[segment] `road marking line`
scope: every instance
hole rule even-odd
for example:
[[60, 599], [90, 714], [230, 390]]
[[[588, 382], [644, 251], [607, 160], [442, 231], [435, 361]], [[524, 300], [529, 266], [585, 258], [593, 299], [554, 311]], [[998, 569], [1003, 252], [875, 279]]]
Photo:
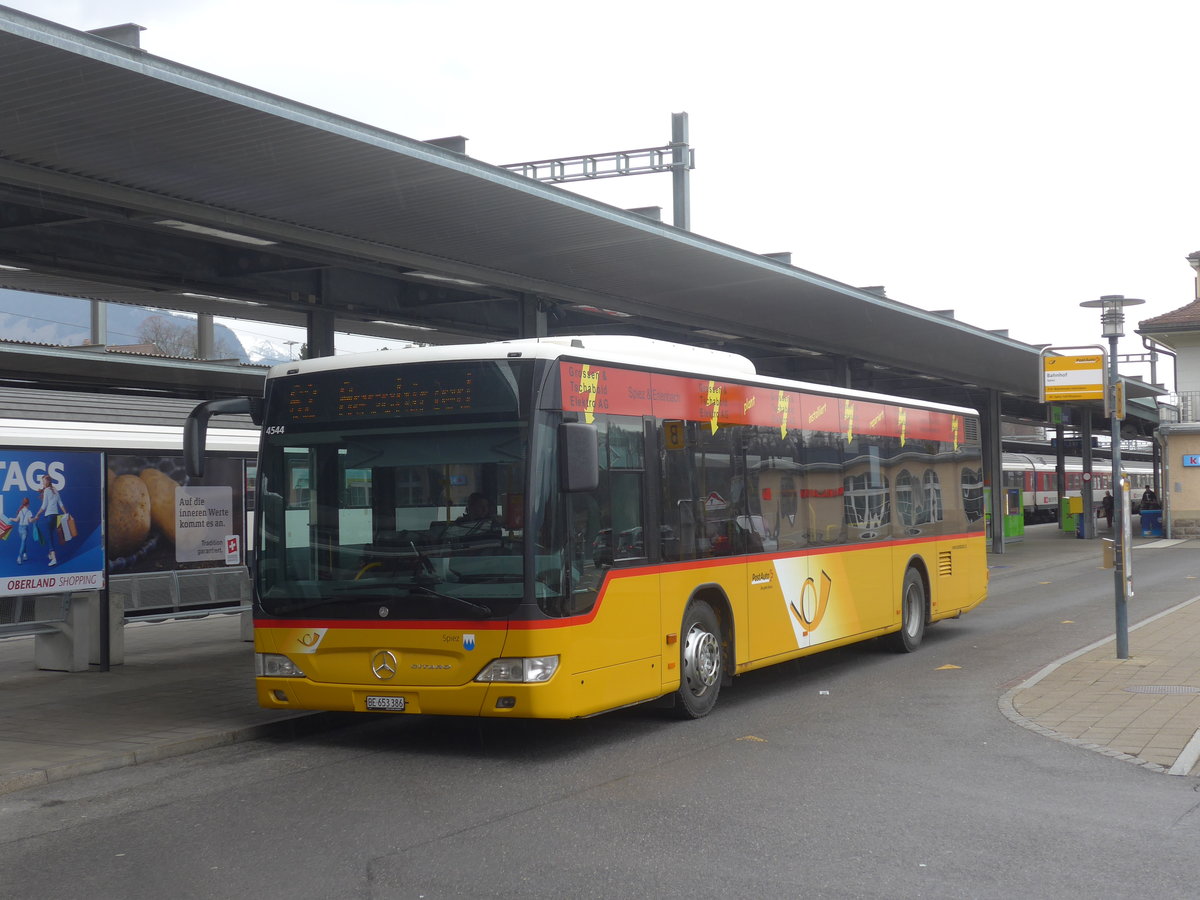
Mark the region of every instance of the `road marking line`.
[[1200, 759], [1200, 731], [1197, 731], [1183, 750], [1167, 774], [1174, 775], [1188, 775], [1192, 769]]

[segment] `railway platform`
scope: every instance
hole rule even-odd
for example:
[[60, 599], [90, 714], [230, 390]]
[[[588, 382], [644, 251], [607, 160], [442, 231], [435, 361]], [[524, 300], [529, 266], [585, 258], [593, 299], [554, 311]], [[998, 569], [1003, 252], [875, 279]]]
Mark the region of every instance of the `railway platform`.
[[[247, 740], [325, 730], [358, 719], [352, 714], [278, 712], [259, 708], [254, 694], [252, 645], [242, 640], [238, 615], [213, 615], [203, 618], [127, 626], [125, 663], [108, 671], [67, 674], [34, 669], [32, 637], [0, 640], [0, 794], [100, 771], [144, 763]], [[1200, 739], [1200, 596], [1141, 622], [1131, 610], [1131, 660], [1116, 660], [1112, 637], [1053, 662], [998, 697], [999, 708], [1012, 722], [1050, 737], [1163, 773], [1199, 775]], [[1049, 570], [1099, 556], [1098, 541], [1078, 541], [1048, 525], [1029, 529], [1024, 540], [989, 558], [995, 582], [1009, 571]], [[1156, 553], [1196, 552], [1200, 542], [1134, 539], [1134, 571]]]
[[257, 705], [253, 680], [253, 644], [242, 640], [239, 614], [216, 614], [203, 618], [126, 625], [124, 664], [102, 671], [68, 673], [36, 670], [32, 637], [0, 640], [0, 794], [93, 772], [149, 762], [246, 740], [321, 730], [347, 720], [346, 714], [292, 713], [263, 709]]

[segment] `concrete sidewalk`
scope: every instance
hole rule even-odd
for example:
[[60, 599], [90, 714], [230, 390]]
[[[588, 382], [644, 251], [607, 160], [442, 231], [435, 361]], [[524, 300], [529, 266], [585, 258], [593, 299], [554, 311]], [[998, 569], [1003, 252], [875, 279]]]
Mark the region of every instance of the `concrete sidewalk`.
[[[1114, 635], [1047, 666], [1000, 698], [1000, 709], [1011, 721], [1050, 737], [1161, 772], [1176, 775], [1200, 775], [1200, 597], [1194, 597], [1161, 614], [1129, 624], [1129, 659], [1117, 659]], [[1133, 553], [1134, 573], [1153, 553], [1198, 552], [1200, 541], [1135, 539]], [[1030, 548], [1029, 557], [1049, 559], [1044, 548]], [[1026, 554], [1018, 550], [1007, 557], [1018, 565]], [[1078, 542], [1088, 547], [1096, 554], [1095, 542]]]
[[67, 673], [36, 670], [32, 637], [0, 640], [0, 794], [77, 775], [146, 762], [276, 733], [319, 729], [343, 720], [345, 716], [281, 712], [259, 708], [254, 691], [252, 644], [242, 641], [238, 614], [126, 626], [125, 635], [126, 662], [106, 672]]
[[[213, 615], [206, 618], [127, 626], [125, 633], [125, 663], [108, 671], [71, 674], [35, 670], [33, 638], [0, 640], [0, 794], [92, 772], [151, 761], [278, 733], [310, 732], [354, 721], [353, 714], [279, 712], [258, 707], [254, 691], [252, 645], [241, 640], [238, 615]], [[1188, 601], [1149, 621], [1132, 623], [1130, 635], [1131, 660], [1117, 660], [1112, 637], [1049, 665], [999, 699], [1000, 709], [1014, 722], [1042, 734], [1162, 772], [1199, 775], [1200, 742], [1194, 737], [1200, 726], [1200, 602]], [[1006, 571], [1037, 571], [1099, 557], [1097, 541], [1078, 541], [1044, 526], [1031, 530], [1024, 541], [1009, 545], [1005, 554], [988, 556], [996, 579]], [[1151, 553], [1197, 552], [1200, 542], [1134, 540], [1134, 566]]]

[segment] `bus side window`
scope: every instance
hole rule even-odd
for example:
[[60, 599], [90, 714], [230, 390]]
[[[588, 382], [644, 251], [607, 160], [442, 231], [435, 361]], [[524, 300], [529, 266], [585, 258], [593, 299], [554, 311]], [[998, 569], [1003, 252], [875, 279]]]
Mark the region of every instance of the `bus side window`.
[[607, 446], [607, 458], [601, 465], [609, 474], [609, 500], [610, 522], [615, 540], [614, 560], [646, 558], [646, 548], [643, 530], [644, 516], [643, 504], [644, 500], [645, 438], [641, 418], [610, 416]]
[[576, 610], [583, 604], [589, 607], [605, 570], [624, 561], [646, 558], [644, 533], [645, 459], [645, 441], [641, 418], [599, 415], [596, 419], [600, 470], [597, 490], [568, 495], [574, 556], [583, 569], [585, 577], [579, 586], [589, 597], [577, 596], [574, 600]]
[[685, 421], [682, 425], [684, 439], [681, 446], [669, 447], [667, 443], [660, 440], [661, 452], [660, 481], [662, 516], [662, 531], [671, 533], [674, 558], [681, 560], [697, 559], [698, 545], [704, 534], [704, 521], [703, 506], [696, 501], [698, 489], [692, 459], [695, 452], [697, 423]]

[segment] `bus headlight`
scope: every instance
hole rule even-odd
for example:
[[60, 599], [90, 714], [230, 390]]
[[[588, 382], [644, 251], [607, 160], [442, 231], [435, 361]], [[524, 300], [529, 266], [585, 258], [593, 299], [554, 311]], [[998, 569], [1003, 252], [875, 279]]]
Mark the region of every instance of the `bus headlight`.
[[265, 653], [255, 653], [255, 674], [259, 677], [279, 677], [300, 678], [305, 677], [305, 673], [287, 657], [281, 654]]
[[554, 674], [559, 664], [559, 656], [553, 656], [522, 658], [502, 658], [491, 661], [476, 677], [475, 681], [486, 682], [535, 683], [548, 681]]

